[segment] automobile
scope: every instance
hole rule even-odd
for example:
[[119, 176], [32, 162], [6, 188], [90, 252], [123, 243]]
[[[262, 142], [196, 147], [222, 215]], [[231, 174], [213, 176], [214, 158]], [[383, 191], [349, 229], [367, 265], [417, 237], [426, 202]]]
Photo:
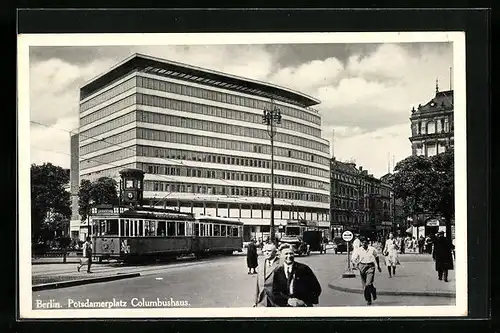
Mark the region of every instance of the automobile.
[[[340, 237], [336, 237], [333, 241], [333, 246], [335, 254], [347, 252], [347, 242], [345, 241]], [[351, 241], [349, 244], [349, 249], [352, 253], [353, 248], [352, 243]]]
[[297, 236], [282, 236], [280, 240], [279, 241], [279, 245], [284, 244], [284, 243], [291, 244], [294, 251], [296, 255], [300, 256], [303, 255], [310, 255], [310, 246]]

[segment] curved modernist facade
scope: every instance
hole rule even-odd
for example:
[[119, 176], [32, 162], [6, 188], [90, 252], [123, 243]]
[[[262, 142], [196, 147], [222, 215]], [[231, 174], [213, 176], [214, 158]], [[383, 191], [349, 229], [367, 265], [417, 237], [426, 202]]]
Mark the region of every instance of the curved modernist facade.
[[330, 190], [329, 167], [329, 145], [327, 140], [321, 138], [321, 117], [311, 106], [320, 102], [301, 93], [273, 85], [152, 57], [136, 54], [80, 88], [79, 179], [96, 179], [103, 176], [119, 179], [119, 170], [125, 168], [138, 168], [145, 171], [144, 196], [150, 205], [174, 208], [200, 215], [239, 218], [245, 223], [245, 238], [264, 237], [269, 233], [270, 215], [270, 163], [271, 149], [267, 126], [262, 123], [263, 109], [271, 106], [271, 98], [281, 111], [282, 120], [274, 140], [275, 204], [275, 223], [278, 235], [299, 225], [329, 230], [329, 195]]

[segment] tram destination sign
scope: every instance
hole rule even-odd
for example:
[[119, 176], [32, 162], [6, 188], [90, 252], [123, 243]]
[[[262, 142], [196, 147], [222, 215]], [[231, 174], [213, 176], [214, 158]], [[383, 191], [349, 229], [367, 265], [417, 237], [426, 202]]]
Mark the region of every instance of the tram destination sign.
[[95, 207], [91, 209], [91, 215], [98, 216], [104, 216], [115, 215], [119, 215], [119, 210], [117, 209], [111, 208], [107, 208]]

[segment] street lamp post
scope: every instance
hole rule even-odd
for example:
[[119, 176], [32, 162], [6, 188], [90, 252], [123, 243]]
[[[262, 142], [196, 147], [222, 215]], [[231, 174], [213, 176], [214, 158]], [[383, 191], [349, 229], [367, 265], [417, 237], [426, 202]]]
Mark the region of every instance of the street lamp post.
[[271, 148], [271, 210], [270, 233], [270, 239], [272, 243], [276, 243], [274, 225], [274, 137], [276, 134], [275, 125], [281, 123], [281, 114], [280, 109], [276, 107], [273, 100], [271, 98], [271, 105], [270, 109], [264, 108], [263, 112], [262, 121], [264, 123], [268, 126], [268, 135], [270, 136]]

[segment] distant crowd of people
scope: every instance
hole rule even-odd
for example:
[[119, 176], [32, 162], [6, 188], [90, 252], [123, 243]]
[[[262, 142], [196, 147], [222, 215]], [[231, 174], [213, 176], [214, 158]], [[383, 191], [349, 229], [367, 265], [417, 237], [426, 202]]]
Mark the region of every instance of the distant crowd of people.
[[[254, 307], [273, 307], [277, 306], [294, 307], [309, 307], [318, 304], [322, 289], [314, 273], [309, 266], [295, 261], [295, 251], [290, 244], [283, 244], [278, 247], [269, 241], [263, 242], [253, 240], [247, 247], [247, 258], [248, 274], [257, 274]], [[376, 271], [382, 272], [380, 255], [382, 255], [390, 279], [396, 276], [396, 266], [401, 265], [399, 255], [406, 253], [427, 253], [432, 254], [438, 279], [448, 282], [448, 271], [454, 269], [454, 247], [450, 240], [444, 236], [444, 232], [440, 231], [433, 237], [419, 237], [417, 241], [414, 237], [395, 237], [393, 233], [389, 234], [387, 239], [381, 238], [374, 240], [355, 234], [351, 259], [354, 269], [358, 269], [364, 296], [367, 306], [377, 299], [377, 290], [374, 284]], [[264, 257], [260, 262], [257, 250], [261, 246]]]

